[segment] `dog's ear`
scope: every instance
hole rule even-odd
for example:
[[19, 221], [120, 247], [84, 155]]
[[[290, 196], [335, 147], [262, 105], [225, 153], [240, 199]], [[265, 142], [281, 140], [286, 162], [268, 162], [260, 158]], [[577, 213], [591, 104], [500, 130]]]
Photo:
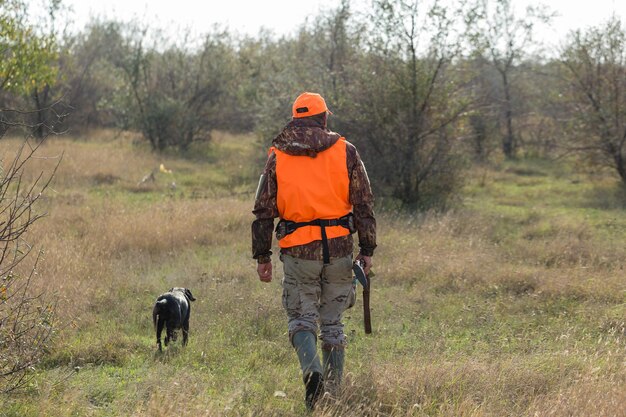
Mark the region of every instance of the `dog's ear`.
[[184, 292], [186, 296], [190, 301], [194, 301], [196, 300], [193, 295], [189, 289], [185, 288], [185, 292]]
[[173, 286], [172, 288], [169, 289], [168, 292], [173, 292], [174, 290]]

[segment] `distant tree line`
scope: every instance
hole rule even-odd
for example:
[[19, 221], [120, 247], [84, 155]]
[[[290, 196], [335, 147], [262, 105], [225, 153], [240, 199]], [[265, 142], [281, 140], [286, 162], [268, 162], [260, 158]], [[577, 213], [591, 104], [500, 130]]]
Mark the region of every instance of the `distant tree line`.
[[[42, 137], [51, 130], [78, 130], [100, 126], [138, 131], [156, 152], [168, 149], [188, 150], [195, 142], [210, 140], [212, 131], [257, 132], [265, 146], [289, 119], [292, 100], [302, 91], [316, 91], [325, 96], [334, 115], [329, 125], [359, 146], [378, 195], [406, 208], [446, 208], [460, 183], [464, 167], [498, 158], [513, 159], [526, 156], [552, 156], [575, 150], [596, 163], [611, 167], [626, 184], [626, 30], [617, 16], [595, 28], [570, 32], [556, 54], [542, 54], [535, 35], [537, 26], [551, 22], [550, 12], [542, 7], [529, 8], [523, 13], [514, 10], [512, 0], [459, 0], [457, 8], [434, 1], [374, 0], [367, 11], [351, 9], [350, 2], [345, 0], [335, 9], [325, 11], [303, 23], [294, 35], [277, 37], [265, 31], [252, 38], [213, 28], [200, 39], [185, 33], [173, 40], [140, 22], [92, 21], [81, 33], [64, 35], [31, 27], [16, 31], [9, 12], [2, 15], [0, 42], [0, 125], [4, 130], [11, 124], [8, 109], [28, 109], [36, 137]], [[51, 1], [50, 17], [59, 7], [59, 0]], [[0, 1], [3, 6], [20, 2]]]

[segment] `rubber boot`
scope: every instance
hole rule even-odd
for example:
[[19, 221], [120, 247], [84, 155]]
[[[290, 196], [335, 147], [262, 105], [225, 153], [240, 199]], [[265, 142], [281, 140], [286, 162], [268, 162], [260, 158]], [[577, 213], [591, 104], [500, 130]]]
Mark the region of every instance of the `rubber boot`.
[[328, 348], [324, 347], [322, 351], [323, 355], [324, 372], [323, 375], [325, 383], [325, 389], [332, 397], [336, 397], [338, 395], [342, 379], [343, 374], [345, 351], [343, 348], [332, 347]]
[[303, 376], [303, 381], [305, 385], [305, 403], [308, 410], [312, 410], [315, 404], [323, 392], [323, 382], [322, 369], [317, 351], [316, 342], [316, 336], [311, 332], [303, 331], [294, 334], [292, 340], [295, 349], [299, 360]]

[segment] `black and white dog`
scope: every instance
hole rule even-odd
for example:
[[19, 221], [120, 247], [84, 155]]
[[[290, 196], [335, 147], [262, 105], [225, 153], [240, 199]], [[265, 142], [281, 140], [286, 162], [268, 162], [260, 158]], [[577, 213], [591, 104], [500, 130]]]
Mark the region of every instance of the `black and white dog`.
[[162, 352], [161, 335], [164, 325], [166, 328], [165, 346], [167, 346], [170, 340], [175, 341], [176, 337], [175, 331], [182, 328], [183, 338], [183, 345], [186, 345], [188, 340], [190, 312], [190, 301], [196, 301], [190, 290], [186, 288], [175, 287], [158, 297], [153, 308], [153, 322], [156, 329], [156, 336], [158, 349]]

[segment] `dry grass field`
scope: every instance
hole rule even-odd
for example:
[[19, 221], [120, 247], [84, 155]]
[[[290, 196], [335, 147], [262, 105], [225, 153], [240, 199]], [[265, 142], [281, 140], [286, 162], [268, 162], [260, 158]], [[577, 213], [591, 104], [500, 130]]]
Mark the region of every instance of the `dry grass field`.
[[[281, 308], [279, 260], [271, 285], [259, 283], [250, 254], [250, 225], [253, 194], [261, 165], [253, 137], [218, 134], [211, 146], [196, 149], [186, 157], [156, 155], [133, 142], [134, 137], [104, 131], [73, 138], [53, 138], [38, 151], [40, 158], [64, 155], [58, 173], [38, 208], [49, 214], [30, 230], [28, 239], [45, 253], [35, 285], [57, 301], [57, 322], [53, 342], [27, 388], [0, 398], [1, 416], [296, 416], [306, 414], [296, 357], [287, 340], [285, 316]], [[577, 173], [568, 163], [528, 160], [475, 168], [468, 174], [460, 205], [446, 214], [413, 214], [378, 210], [379, 246], [375, 258], [372, 299], [373, 335], [363, 334], [361, 302], [347, 312], [346, 329], [349, 336], [344, 393], [338, 401], [325, 401], [312, 415], [328, 416], [626, 416], [626, 191], [609, 175]], [[184, 349], [177, 342], [158, 355], [150, 316], [155, 297], [173, 286], [189, 287], [198, 300], [192, 305], [190, 344]], [[31, 160], [29, 178], [54, 167], [55, 157]], [[7, 138], [0, 140], [0, 156], [7, 161], [20, 141]], [[154, 171], [154, 181], [140, 184], [142, 177]], [[160, 172], [160, 163], [172, 173]]]

